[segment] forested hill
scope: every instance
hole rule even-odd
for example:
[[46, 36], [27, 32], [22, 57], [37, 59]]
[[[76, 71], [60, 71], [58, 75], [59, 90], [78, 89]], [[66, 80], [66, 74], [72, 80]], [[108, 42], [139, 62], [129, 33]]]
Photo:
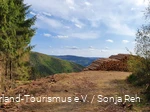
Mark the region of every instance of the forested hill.
[[79, 64], [86, 67], [87, 66], [91, 64], [91, 63], [97, 59], [99, 58], [97, 57], [84, 57], [76, 56], [68, 55], [64, 55], [62, 56], [53, 56], [64, 60], [65, 60]]
[[34, 73], [36, 76], [37, 77], [41, 77], [54, 74], [58, 73], [62, 73], [77, 72], [82, 71], [82, 70], [84, 67], [78, 64], [72, 63], [74, 62], [69, 62], [65, 60], [63, 60], [47, 55], [35, 52], [32, 52], [30, 55], [30, 62], [33, 68], [34, 72]]

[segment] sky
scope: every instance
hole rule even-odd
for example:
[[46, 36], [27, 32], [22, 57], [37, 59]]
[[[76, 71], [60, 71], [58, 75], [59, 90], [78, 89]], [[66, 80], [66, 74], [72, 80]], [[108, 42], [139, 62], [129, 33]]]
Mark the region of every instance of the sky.
[[24, 0], [25, 4], [31, 5], [29, 17], [35, 16], [36, 14], [37, 19], [35, 23], [35, 27], [37, 28], [35, 36], [32, 39], [31, 44], [36, 46], [33, 51], [39, 52], [50, 55], [72, 55], [88, 57], [108, 57], [115, 54], [122, 53], [129, 53], [129, 51], [134, 52], [135, 40], [137, 29], [147, 22], [146, 21], [144, 15], [145, 8], [147, 7], [148, 3], [146, 0]]

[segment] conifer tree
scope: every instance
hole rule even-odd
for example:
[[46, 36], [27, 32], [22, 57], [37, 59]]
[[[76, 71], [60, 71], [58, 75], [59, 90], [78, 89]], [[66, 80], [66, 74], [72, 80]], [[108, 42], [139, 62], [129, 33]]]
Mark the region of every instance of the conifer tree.
[[0, 0], [0, 56], [2, 59], [2, 64], [5, 72], [3, 73], [4, 75], [5, 80], [11, 80], [23, 78], [24, 79], [29, 77], [28, 74], [29, 65], [28, 61], [28, 57], [30, 52], [33, 47], [33, 46], [30, 45], [30, 42], [35, 33], [35, 29], [31, 26], [33, 26], [36, 19], [36, 17], [32, 17], [27, 19], [27, 15], [29, 14], [29, 10], [30, 6], [26, 5], [23, 0]]

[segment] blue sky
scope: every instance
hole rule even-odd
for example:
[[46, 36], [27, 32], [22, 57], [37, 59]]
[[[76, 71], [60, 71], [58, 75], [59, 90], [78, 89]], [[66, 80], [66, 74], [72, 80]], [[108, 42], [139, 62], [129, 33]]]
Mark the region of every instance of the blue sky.
[[134, 44], [135, 36], [137, 29], [141, 27], [141, 25], [145, 23], [144, 12], [148, 2], [143, 0], [25, 0], [25, 3], [32, 5], [30, 15], [31, 16], [37, 15], [37, 20], [35, 24], [37, 31], [36, 35], [33, 38], [31, 44], [37, 46], [32, 50], [39, 52], [51, 55], [73, 55], [89, 57], [107, 57], [114, 54], [123, 53], [128, 53], [127, 48], [133, 52], [134, 50]]

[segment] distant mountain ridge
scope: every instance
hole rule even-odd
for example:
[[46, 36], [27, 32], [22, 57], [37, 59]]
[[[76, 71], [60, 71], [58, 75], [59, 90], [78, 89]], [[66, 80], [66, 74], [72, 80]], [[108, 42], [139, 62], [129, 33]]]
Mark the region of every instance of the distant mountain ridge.
[[79, 64], [85, 67], [89, 65], [94, 61], [97, 59], [101, 58], [99, 57], [84, 57], [69, 55], [62, 55], [58, 56], [54, 55], [52, 56], [54, 57], [65, 60]]
[[77, 72], [82, 71], [84, 67], [78, 64], [64, 60], [60, 59], [44, 54], [36, 52], [32, 52], [30, 55], [30, 62], [33, 68], [33, 70], [36, 78], [37, 77], [41, 77], [50, 75], [58, 73], [64, 73]]

